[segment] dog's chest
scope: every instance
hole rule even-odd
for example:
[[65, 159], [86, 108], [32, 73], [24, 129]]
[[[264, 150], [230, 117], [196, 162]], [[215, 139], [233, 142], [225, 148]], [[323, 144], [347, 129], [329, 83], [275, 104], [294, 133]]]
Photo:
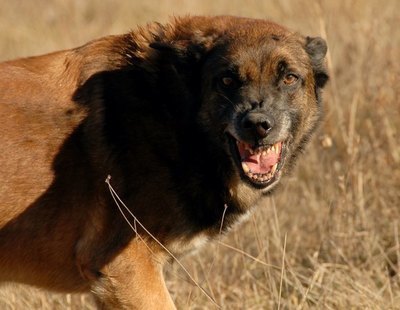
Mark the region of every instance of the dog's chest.
[[210, 236], [208, 236], [205, 232], [201, 232], [189, 239], [187, 238], [181, 238], [168, 243], [168, 250], [175, 254], [176, 255], [184, 255], [192, 252], [200, 248], [204, 245], [210, 240]]

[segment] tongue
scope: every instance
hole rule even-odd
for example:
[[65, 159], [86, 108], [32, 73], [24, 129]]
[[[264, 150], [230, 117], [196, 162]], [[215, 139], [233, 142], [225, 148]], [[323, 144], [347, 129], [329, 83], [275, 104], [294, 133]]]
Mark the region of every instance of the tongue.
[[269, 153], [265, 155], [259, 154], [252, 154], [254, 155], [247, 154], [245, 155], [249, 155], [244, 158], [242, 158], [242, 162], [246, 164], [250, 169], [252, 173], [264, 174], [268, 173], [271, 169], [278, 161], [278, 156], [279, 155], [274, 152]]

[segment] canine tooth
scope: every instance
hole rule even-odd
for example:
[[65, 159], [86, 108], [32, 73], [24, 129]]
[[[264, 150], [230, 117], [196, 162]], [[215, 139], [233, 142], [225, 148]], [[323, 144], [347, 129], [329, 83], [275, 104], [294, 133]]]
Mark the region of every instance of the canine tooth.
[[242, 167], [244, 172], [247, 173], [251, 172], [250, 171], [250, 169], [246, 163], [242, 163]]
[[277, 163], [272, 167], [271, 172], [273, 175], [276, 171], [277, 167], [278, 164]]

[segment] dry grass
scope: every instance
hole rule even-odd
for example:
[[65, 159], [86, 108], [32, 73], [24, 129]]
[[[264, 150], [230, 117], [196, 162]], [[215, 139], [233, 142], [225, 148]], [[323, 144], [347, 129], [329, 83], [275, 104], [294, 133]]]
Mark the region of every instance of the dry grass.
[[[184, 258], [183, 262], [198, 281], [224, 309], [400, 309], [399, 275], [400, 257], [399, 233], [400, 229], [400, 79], [400, 37], [399, 18], [400, 2], [387, 0], [384, 4], [379, 0], [337, 1], [245, 1], [231, 0], [183, 1], [127, 1], [105, 0], [100, 3], [93, 0], [81, 1], [15, 1], [3, 1], [0, 13], [0, 59], [6, 59], [75, 46], [102, 35], [125, 32], [137, 24], [152, 20], [165, 21], [171, 14], [231, 14], [272, 19], [304, 33], [326, 37], [329, 45], [329, 67], [332, 79], [325, 92], [326, 118], [316, 137], [300, 161], [293, 175], [285, 179], [282, 190], [262, 203], [250, 221], [228, 236], [191, 256]], [[0, 309], [94, 309], [90, 297], [52, 294], [25, 287], [7, 287], [0, 289]], [[213, 305], [187, 278], [177, 265], [172, 265], [167, 270], [168, 285], [179, 309], [212, 309]]]

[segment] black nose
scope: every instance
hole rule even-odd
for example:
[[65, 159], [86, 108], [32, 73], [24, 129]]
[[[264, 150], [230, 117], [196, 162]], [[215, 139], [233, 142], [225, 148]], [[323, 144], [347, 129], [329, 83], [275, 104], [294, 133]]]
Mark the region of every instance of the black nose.
[[255, 135], [256, 138], [265, 138], [271, 130], [273, 128], [274, 124], [273, 120], [265, 115], [260, 113], [255, 113], [249, 112], [242, 120], [242, 128], [247, 131], [254, 135]]

